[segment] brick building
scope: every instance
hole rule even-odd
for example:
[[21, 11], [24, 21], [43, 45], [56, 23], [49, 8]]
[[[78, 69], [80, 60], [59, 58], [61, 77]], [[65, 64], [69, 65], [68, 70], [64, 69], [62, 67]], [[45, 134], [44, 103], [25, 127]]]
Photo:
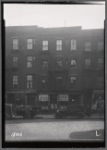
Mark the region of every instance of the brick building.
[[50, 28], [41, 28], [37, 26], [15, 26], [13, 27], [6, 27], [5, 38], [6, 43], [5, 50], [5, 60], [6, 64], [5, 71], [6, 69], [5, 78], [5, 92], [6, 103], [19, 104], [27, 105], [40, 106], [42, 110], [55, 111], [59, 107], [65, 109], [69, 105], [80, 104], [92, 106], [94, 102], [100, 98], [104, 99], [104, 29], [96, 29], [84, 30], [80, 27], [72, 27]]

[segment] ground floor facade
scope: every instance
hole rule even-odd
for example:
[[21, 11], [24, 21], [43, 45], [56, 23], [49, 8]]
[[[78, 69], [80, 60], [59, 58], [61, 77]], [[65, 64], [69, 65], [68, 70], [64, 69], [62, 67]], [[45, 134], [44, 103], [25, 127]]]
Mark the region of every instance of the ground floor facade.
[[70, 105], [83, 105], [87, 107], [87, 106], [91, 107], [100, 99], [104, 100], [104, 90], [92, 90], [91, 92], [77, 91], [50, 91], [52, 92], [35, 91], [31, 90], [33, 91], [10, 91], [6, 92], [5, 99], [6, 99], [5, 102], [7, 104], [14, 104], [15, 106], [19, 105], [28, 106], [26, 105], [35, 106], [39, 106], [41, 110], [42, 111], [53, 112], [60, 108], [61, 109], [68, 109], [66, 108]]

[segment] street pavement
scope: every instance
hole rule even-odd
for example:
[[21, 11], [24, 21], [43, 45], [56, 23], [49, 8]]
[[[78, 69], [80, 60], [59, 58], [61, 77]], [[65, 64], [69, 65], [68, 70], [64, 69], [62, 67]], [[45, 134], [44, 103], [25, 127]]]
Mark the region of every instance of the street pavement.
[[[100, 138], [99, 130], [104, 129], [104, 121], [102, 120], [85, 120], [71, 119], [67, 120], [63, 119], [55, 120], [57, 119], [46, 119], [48, 120], [42, 119], [35, 119], [33, 120], [11, 120], [6, 122], [5, 127], [5, 137], [6, 141], [66, 141], [77, 140], [74, 138], [71, 139], [71, 135], [72, 133], [81, 132], [93, 131], [96, 137], [96, 139], [94, 136], [94, 140], [101, 139]], [[83, 138], [78, 140], [84, 141], [86, 139], [88, 140], [88, 138]], [[93, 140], [92, 138], [90, 139], [89, 137], [89, 140]], [[97, 132], [97, 136], [96, 134]], [[87, 133], [86, 136], [87, 137]]]

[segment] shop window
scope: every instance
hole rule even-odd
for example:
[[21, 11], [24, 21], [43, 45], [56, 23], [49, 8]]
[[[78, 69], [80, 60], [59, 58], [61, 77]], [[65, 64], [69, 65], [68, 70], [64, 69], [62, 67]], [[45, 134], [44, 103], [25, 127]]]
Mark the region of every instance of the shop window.
[[19, 42], [18, 44], [18, 39], [13, 39], [13, 50], [18, 50], [18, 46]]
[[61, 51], [62, 49], [62, 40], [57, 40], [56, 43], [56, 49], [57, 51]]
[[76, 50], [77, 48], [77, 44], [76, 40], [72, 39], [74, 40], [71, 40], [71, 50]]
[[27, 88], [33, 88], [33, 75], [27, 75]]
[[59, 95], [58, 96], [58, 101], [68, 101], [69, 99], [68, 95], [66, 94], [61, 94]]
[[47, 94], [40, 94], [39, 97], [39, 101], [49, 101], [49, 95]]
[[32, 48], [33, 50], [33, 39], [27, 39], [27, 49], [31, 50]]
[[13, 87], [17, 87], [18, 85], [18, 75], [13, 75]]
[[44, 40], [46, 41], [42, 41], [42, 50], [45, 50], [43, 51], [48, 50], [48, 41]]
[[85, 51], [91, 51], [91, 42], [85, 42]]

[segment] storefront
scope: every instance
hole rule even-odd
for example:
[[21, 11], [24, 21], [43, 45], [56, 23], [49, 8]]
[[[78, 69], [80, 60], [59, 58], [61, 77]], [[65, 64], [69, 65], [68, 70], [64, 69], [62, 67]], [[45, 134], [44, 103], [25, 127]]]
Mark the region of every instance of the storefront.
[[39, 106], [41, 111], [49, 111], [50, 107], [50, 96], [47, 94], [39, 94], [38, 96]]
[[59, 94], [57, 97], [57, 103], [58, 109], [65, 110], [66, 110], [68, 106], [69, 98], [68, 94]]

